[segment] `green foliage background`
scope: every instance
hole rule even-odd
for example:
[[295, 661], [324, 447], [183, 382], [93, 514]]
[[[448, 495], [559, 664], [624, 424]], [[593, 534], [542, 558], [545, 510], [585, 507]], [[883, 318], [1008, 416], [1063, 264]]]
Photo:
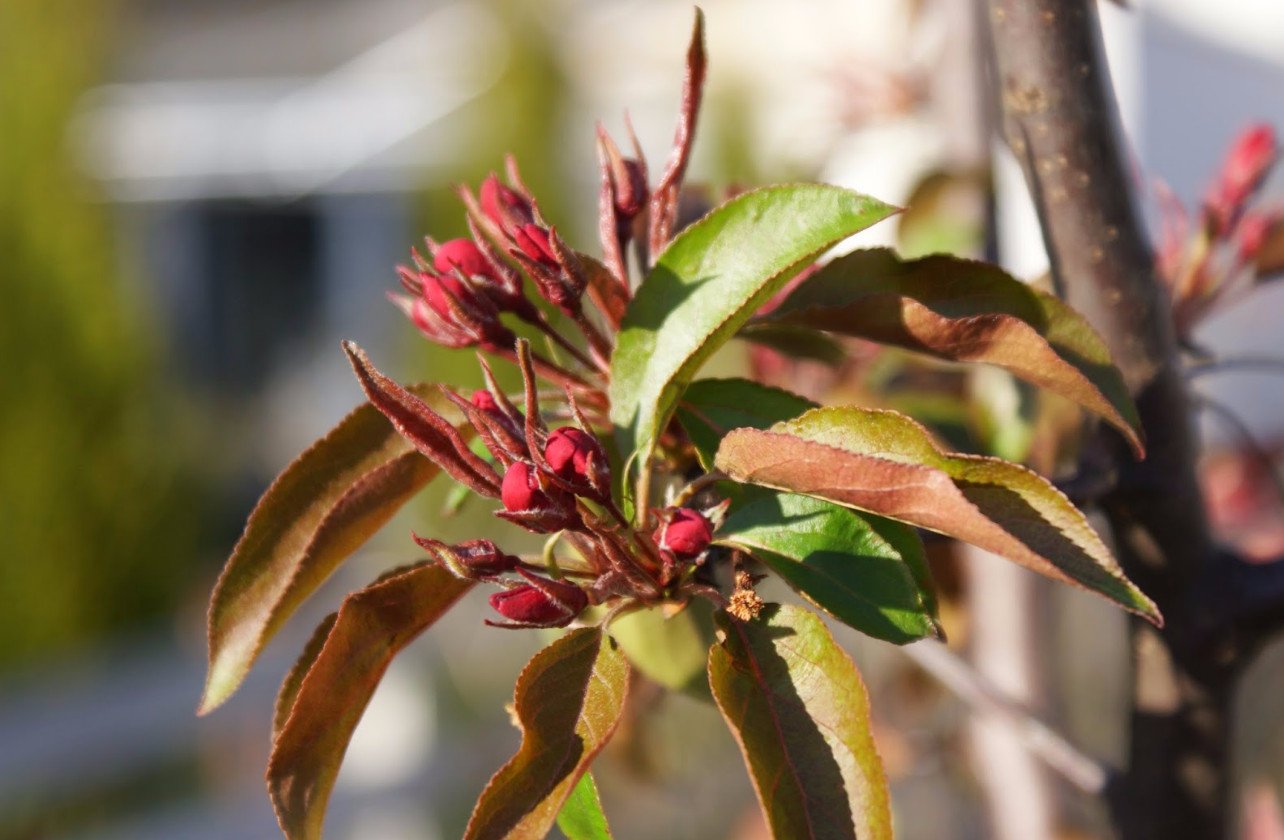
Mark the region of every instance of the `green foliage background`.
[[0, 250], [0, 534], [0, 671], [26, 664], [113, 629], [154, 618], [170, 610], [194, 570], [201, 515], [200, 492], [173, 404], [168, 403], [155, 363], [157, 349], [135, 301], [124, 300], [105, 204], [96, 203], [67, 146], [67, 121], [79, 94], [100, 78], [112, 17], [112, 4], [57, 0], [6, 0], [0, 4]]

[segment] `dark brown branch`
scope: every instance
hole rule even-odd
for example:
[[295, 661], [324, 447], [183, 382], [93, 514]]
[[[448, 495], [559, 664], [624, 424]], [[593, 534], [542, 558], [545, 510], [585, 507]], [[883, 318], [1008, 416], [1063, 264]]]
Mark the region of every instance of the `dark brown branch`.
[[1118, 119], [1102, 50], [1094, 0], [988, 0], [989, 20], [1006, 137], [1022, 167], [1034, 198], [1057, 286], [1102, 334], [1137, 401], [1149, 453], [1144, 463], [1134, 461], [1120, 439], [1107, 429], [1099, 432], [1118, 469], [1118, 483], [1102, 500], [1126, 571], [1158, 603], [1168, 622], [1162, 632], [1135, 622], [1132, 628], [1135, 676], [1129, 768], [1112, 793], [1118, 825], [1124, 838], [1222, 837], [1225, 823], [1229, 696], [1240, 658], [1223, 647], [1224, 629], [1207, 627], [1209, 616], [1201, 613], [1199, 587], [1215, 558], [1197, 482], [1188, 402], [1164, 289], [1155, 277], [1152, 254], [1137, 218], [1117, 134]]

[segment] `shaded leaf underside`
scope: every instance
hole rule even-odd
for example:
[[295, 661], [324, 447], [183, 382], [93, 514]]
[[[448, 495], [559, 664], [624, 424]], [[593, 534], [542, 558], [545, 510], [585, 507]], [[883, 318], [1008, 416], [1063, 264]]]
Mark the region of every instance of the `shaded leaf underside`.
[[1129, 392], [1102, 339], [1081, 316], [1058, 298], [1024, 284], [992, 265], [942, 254], [905, 262], [889, 249], [860, 250], [833, 260], [807, 279], [761, 323], [812, 327], [913, 350], [952, 361], [990, 363], [1004, 368], [1023, 379], [1066, 397], [1108, 421], [1126, 437], [1139, 457], [1143, 454], [1139, 418]]

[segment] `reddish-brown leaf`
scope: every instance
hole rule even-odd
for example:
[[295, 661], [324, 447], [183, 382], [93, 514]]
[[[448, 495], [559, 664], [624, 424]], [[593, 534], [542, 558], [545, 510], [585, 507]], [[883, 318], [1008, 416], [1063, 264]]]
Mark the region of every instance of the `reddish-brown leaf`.
[[1124, 574], [1110, 552], [1079, 510], [1046, 480], [1022, 466], [994, 458], [941, 452], [923, 427], [897, 412], [847, 407], [818, 408], [766, 430], [738, 429], [724, 437], [715, 465], [736, 480], [803, 493], [913, 524], [972, 543], [1052, 578], [1085, 587], [1158, 624], [1162, 622], [1156, 607]]
[[1139, 457], [1143, 454], [1139, 417], [1124, 382], [1103, 341], [1080, 315], [1054, 296], [1032, 288], [992, 265], [941, 254], [905, 262], [889, 249], [859, 250], [834, 260], [803, 283], [764, 322], [803, 325], [901, 347], [956, 362], [981, 362], [1001, 366], [1020, 378], [1064, 396], [1108, 421], [1128, 439]]
[[348, 742], [388, 664], [403, 647], [429, 627], [473, 585], [437, 565], [422, 564], [389, 575], [345, 599], [319, 650], [296, 687], [293, 673], [283, 686], [279, 706], [293, 693], [293, 702], [275, 741], [267, 772], [269, 793], [282, 828], [291, 840], [321, 837], [326, 805]]
[[630, 674], [627, 660], [612, 640], [595, 627], [573, 630], [538, 653], [523, 670], [515, 689], [514, 709], [522, 732], [522, 743], [517, 753], [493, 777], [480, 796], [465, 833], [465, 840], [535, 840], [546, 836], [572, 790], [613, 733], [623, 712]]
[[400, 385], [377, 370], [358, 346], [346, 340], [343, 345], [359, 381], [369, 400], [420, 453], [459, 481], [484, 495], [498, 498], [500, 481], [493, 467], [480, 457], [470, 451], [467, 442], [458, 428], [443, 417], [427, 402], [412, 391]]
[[[415, 451], [374, 406], [360, 406], [286, 468], [269, 487], [251, 513], [243, 533], [214, 588], [209, 611], [209, 671], [199, 713], [207, 713], [225, 701], [240, 684], [263, 647], [301, 603], [351, 554], [437, 473], [437, 468]], [[433, 385], [410, 389], [441, 407], [445, 405]]]
[[817, 616], [801, 608], [772, 605], [756, 620], [741, 623], [723, 613], [718, 616], [722, 640], [710, 650], [709, 676], [714, 698], [740, 746], [772, 836], [784, 840], [892, 840], [892, 830], [886, 778], [870, 730], [868, 697], [858, 670]]

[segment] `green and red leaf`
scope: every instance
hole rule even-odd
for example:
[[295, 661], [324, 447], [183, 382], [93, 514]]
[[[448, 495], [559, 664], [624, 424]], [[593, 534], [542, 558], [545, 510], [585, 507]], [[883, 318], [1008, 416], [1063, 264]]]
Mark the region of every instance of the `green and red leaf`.
[[861, 514], [831, 502], [807, 496], [758, 490], [735, 507], [719, 529], [715, 541], [746, 549], [811, 602], [848, 625], [874, 637], [899, 644], [942, 634], [934, 618], [926, 561], [920, 539], [912, 528], [891, 520]]
[[734, 197], [677, 235], [660, 256], [628, 307], [611, 361], [611, 417], [626, 453], [637, 452], [639, 466], [645, 468], [660, 430], [666, 425], [682, 392], [706, 359], [734, 335], [770, 297], [832, 245], [896, 212], [895, 208], [864, 195], [837, 187], [813, 184], [772, 186]]
[[871, 734], [868, 697], [858, 670], [817, 616], [800, 608], [772, 605], [756, 620], [744, 622], [719, 614], [722, 642], [710, 649], [709, 676], [715, 701], [738, 741], [772, 835], [781, 840], [891, 840], [892, 830], [888, 791], [884, 771]]
[[737, 428], [767, 428], [778, 422], [793, 418], [816, 406], [812, 401], [785, 390], [764, 385], [745, 379], [698, 379], [686, 388], [675, 414], [694, 446], [701, 464], [707, 469], [711, 468], [720, 441], [727, 432]]
[[[309, 840], [321, 837], [326, 806], [347, 745], [370, 699], [393, 657], [439, 618], [473, 585], [436, 565], [422, 564], [389, 574], [345, 599], [318, 649], [312, 643], [284, 685], [278, 701], [278, 720], [284, 719], [273, 745], [267, 776], [269, 793], [282, 828], [289, 840]], [[301, 680], [295, 678], [298, 670], [307, 667]], [[280, 712], [288, 704], [288, 715]]]
[[[293, 462], [274, 481], [257, 504], [214, 589], [208, 614], [209, 668], [199, 713], [207, 713], [225, 701], [238, 687], [263, 648], [299, 605], [348, 557], [438, 472], [437, 467], [420, 455], [374, 406], [367, 404], [356, 409]], [[432, 385], [411, 386], [410, 392], [444, 410], [446, 405]]]
[[460, 482], [480, 493], [494, 498], [498, 498], [500, 480], [493, 466], [469, 449], [467, 440], [456, 424], [450, 422], [422, 397], [383, 374], [374, 367], [362, 349], [352, 342], [346, 340], [342, 344], [360, 384], [371, 403], [383, 413], [398, 431], [424, 456]]
[[813, 327], [908, 349], [951, 361], [995, 364], [1034, 384], [1064, 396], [1105, 419], [1126, 437], [1139, 457], [1143, 454], [1140, 422], [1130, 394], [1102, 339], [1078, 313], [1054, 296], [1027, 286], [993, 265], [945, 255], [906, 261], [887, 248], [858, 251], [835, 259], [806, 280], [762, 322]]
[[514, 840], [543, 838], [553, 826], [562, 807], [600, 750], [604, 747], [622, 718], [631, 673], [626, 658], [611, 639], [595, 627], [573, 630], [548, 646], [531, 660], [518, 678], [513, 708], [523, 734], [518, 752], [495, 774], [481, 794], [465, 832], [465, 840]]
[[1125, 575], [1110, 552], [1079, 510], [1044, 478], [1021, 466], [994, 458], [942, 452], [921, 425], [896, 412], [847, 407], [819, 408], [766, 430], [740, 429], [725, 436], [716, 459], [717, 466], [736, 480], [814, 496], [946, 534], [1005, 557], [1049, 577], [1094, 591], [1158, 624], [1162, 622], [1156, 606]]

